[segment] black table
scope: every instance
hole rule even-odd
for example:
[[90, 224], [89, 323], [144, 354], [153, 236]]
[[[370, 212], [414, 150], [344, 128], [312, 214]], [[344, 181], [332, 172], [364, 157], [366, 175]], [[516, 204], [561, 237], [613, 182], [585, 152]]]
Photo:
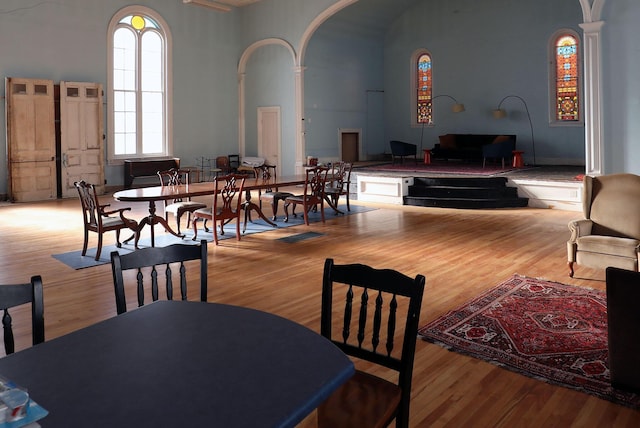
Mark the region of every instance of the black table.
[[291, 427], [299, 423], [354, 372], [353, 363], [336, 347], [314, 331], [281, 317], [252, 309], [212, 303], [177, 301], [159, 301], [0, 359], [0, 374], [27, 388], [32, 398], [50, 413], [39, 423], [44, 427], [225, 427]]

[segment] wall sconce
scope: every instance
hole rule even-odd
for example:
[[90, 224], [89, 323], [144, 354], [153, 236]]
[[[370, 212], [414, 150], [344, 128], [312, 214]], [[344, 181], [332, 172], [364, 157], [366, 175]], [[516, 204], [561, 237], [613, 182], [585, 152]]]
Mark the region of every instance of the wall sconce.
[[529, 110], [526, 101], [521, 97], [517, 95], [507, 95], [500, 101], [497, 108], [491, 111], [495, 119], [501, 119], [507, 116], [507, 111], [501, 108], [502, 104], [509, 98], [515, 98], [521, 101], [524, 106], [526, 112], [530, 127], [532, 147], [533, 160], [533, 164], [535, 167], [536, 163], [535, 145], [533, 127], [532, 122]]

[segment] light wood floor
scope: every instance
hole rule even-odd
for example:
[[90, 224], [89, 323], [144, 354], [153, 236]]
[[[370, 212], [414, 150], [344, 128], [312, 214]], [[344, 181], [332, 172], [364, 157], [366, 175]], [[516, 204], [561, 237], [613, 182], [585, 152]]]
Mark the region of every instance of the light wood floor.
[[[427, 281], [420, 323], [424, 324], [463, 303], [515, 273], [604, 290], [604, 272], [578, 267], [575, 278], [568, 278], [566, 262], [567, 221], [580, 216], [575, 212], [526, 208], [482, 211], [368, 205], [378, 210], [345, 217], [329, 216], [327, 222], [272, 231], [244, 237], [240, 242], [230, 239], [209, 247], [209, 300], [251, 307], [282, 315], [319, 332], [321, 275], [325, 258], [332, 257], [338, 264], [358, 262], [381, 268], [393, 268], [410, 276], [425, 274]], [[567, 389], [546, 384], [469, 357], [463, 356], [419, 340], [416, 351], [410, 420], [412, 426], [486, 427], [597, 426], [640, 427], [640, 412]], [[46, 336], [48, 340], [116, 315], [110, 265], [74, 271], [50, 256], [81, 248], [82, 234], [79, 201], [71, 200], [0, 206], [0, 283], [26, 282], [34, 274], [42, 275], [45, 286]], [[305, 231], [321, 232], [323, 236], [292, 244], [278, 242], [275, 238]], [[30, 346], [30, 330], [18, 330], [18, 349]], [[146, 204], [134, 206], [133, 217], [140, 218], [146, 213]], [[113, 236], [107, 236], [105, 244], [113, 244]], [[118, 206], [108, 195], [104, 200]], [[96, 238], [94, 233], [90, 245], [95, 246]]]

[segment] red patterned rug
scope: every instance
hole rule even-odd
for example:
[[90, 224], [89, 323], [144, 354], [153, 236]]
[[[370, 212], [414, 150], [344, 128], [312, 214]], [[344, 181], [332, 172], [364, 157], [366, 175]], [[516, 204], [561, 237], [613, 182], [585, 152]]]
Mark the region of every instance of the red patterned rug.
[[437, 344], [450, 350], [482, 359], [525, 375], [558, 385], [582, 391], [613, 402], [635, 408], [640, 408], [640, 395], [615, 389], [609, 384], [606, 297], [605, 292], [515, 275], [513, 277], [455, 310], [449, 312], [420, 329], [418, 333], [423, 339]]

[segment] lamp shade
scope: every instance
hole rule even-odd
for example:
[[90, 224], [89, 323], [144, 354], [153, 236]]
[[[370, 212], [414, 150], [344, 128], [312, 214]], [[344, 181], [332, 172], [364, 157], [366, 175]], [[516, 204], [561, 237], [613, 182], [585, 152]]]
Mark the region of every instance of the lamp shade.
[[503, 109], [494, 109], [492, 112], [494, 118], [497, 119], [505, 118], [507, 115], [505, 110]]
[[457, 113], [463, 112], [465, 111], [465, 107], [464, 104], [457, 103], [452, 106], [452, 112]]

